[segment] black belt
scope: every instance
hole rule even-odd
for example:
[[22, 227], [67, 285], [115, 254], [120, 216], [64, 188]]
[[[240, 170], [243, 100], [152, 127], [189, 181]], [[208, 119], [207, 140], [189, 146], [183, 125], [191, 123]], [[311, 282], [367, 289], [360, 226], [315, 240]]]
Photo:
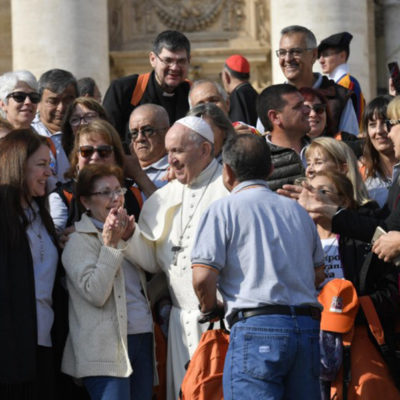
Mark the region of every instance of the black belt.
[[320, 320], [321, 316], [321, 312], [319, 308], [314, 307], [310, 306], [296, 306], [292, 307], [285, 305], [269, 305], [261, 307], [252, 309], [246, 309], [240, 310], [235, 313], [231, 319], [231, 325], [232, 325], [241, 320], [255, 316], [262, 315], [280, 314], [281, 315], [290, 315], [294, 314], [300, 316], [311, 316], [313, 319]]

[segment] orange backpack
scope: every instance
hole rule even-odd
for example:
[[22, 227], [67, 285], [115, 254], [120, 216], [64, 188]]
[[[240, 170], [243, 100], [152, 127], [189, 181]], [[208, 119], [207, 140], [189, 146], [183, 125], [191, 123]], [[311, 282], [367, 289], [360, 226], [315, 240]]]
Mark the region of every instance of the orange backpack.
[[229, 344], [229, 333], [226, 329], [222, 319], [221, 320], [221, 329], [213, 329], [213, 323], [210, 323], [209, 329], [202, 334], [199, 344], [190, 361], [184, 378], [181, 387], [179, 399], [184, 400], [219, 400], [223, 399], [222, 379], [225, 359]]

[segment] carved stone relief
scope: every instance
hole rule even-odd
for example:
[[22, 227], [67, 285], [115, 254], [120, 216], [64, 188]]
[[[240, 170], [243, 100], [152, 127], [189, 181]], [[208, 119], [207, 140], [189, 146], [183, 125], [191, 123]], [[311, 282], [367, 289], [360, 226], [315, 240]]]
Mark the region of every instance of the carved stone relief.
[[220, 14], [221, 9], [225, 2], [225, 0], [204, 0], [201, 2], [193, 0], [171, 0], [167, 1], [153, 0], [153, 4], [157, 14], [161, 21], [166, 25], [177, 30], [189, 32], [204, 30], [212, 24]]
[[111, 70], [112, 78], [130, 73], [140, 73], [149, 69], [148, 53], [151, 49], [152, 42], [158, 33], [166, 29], [174, 29], [184, 32], [190, 40], [192, 45], [192, 60], [189, 75], [191, 79], [208, 78], [216, 80], [225, 60], [231, 54], [240, 53], [247, 57], [251, 65], [252, 80], [258, 88], [262, 87], [271, 80], [271, 74], [269, 62], [270, 58], [269, 13], [269, 0], [109, 0], [109, 18]]

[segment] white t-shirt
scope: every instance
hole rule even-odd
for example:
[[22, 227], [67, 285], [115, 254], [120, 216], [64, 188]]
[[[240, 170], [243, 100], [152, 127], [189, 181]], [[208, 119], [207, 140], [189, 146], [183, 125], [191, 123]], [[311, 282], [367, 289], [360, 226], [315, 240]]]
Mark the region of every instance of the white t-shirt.
[[319, 288], [320, 289], [329, 281], [335, 278], [342, 279], [344, 278], [344, 274], [343, 269], [341, 263], [339, 252], [339, 246], [338, 241], [336, 235], [335, 237], [326, 239], [321, 239], [322, 244], [324, 253], [326, 279], [322, 283]]

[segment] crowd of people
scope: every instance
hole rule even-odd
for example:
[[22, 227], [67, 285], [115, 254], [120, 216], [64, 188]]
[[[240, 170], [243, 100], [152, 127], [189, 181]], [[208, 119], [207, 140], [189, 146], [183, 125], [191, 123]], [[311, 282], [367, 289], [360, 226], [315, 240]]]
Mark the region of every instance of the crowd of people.
[[[103, 98], [93, 78], [77, 79], [68, 71], [52, 68], [37, 80], [30, 71], [13, 71], [0, 75], [0, 337], [4, 345], [0, 355], [0, 399], [178, 400], [188, 364], [209, 324], [225, 319], [231, 332], [221, 385], [225, 399], [373, 399], [400, 400], [399, 272], [400, 240], [399, 170], [400, 152], [400, 96], [380, 95], [366, 104], [359, 83], [349, 72], [351, 33], [338, 33], [318, 42], [310, 29], [295, 25], [284, 28], [275, 54], [287, 81], [264, 88], [259, 94], [250, 84], [250, 62], [240, 54], [230, 55], [221, 67], [220, 82], [209, 80], [187, 81], [192, 47], [186, 35], [172, 29], [156, 35], [149, 57], [152, 72], [114, 79]], [[324, 75], [312, 71], [318, 59]]]

